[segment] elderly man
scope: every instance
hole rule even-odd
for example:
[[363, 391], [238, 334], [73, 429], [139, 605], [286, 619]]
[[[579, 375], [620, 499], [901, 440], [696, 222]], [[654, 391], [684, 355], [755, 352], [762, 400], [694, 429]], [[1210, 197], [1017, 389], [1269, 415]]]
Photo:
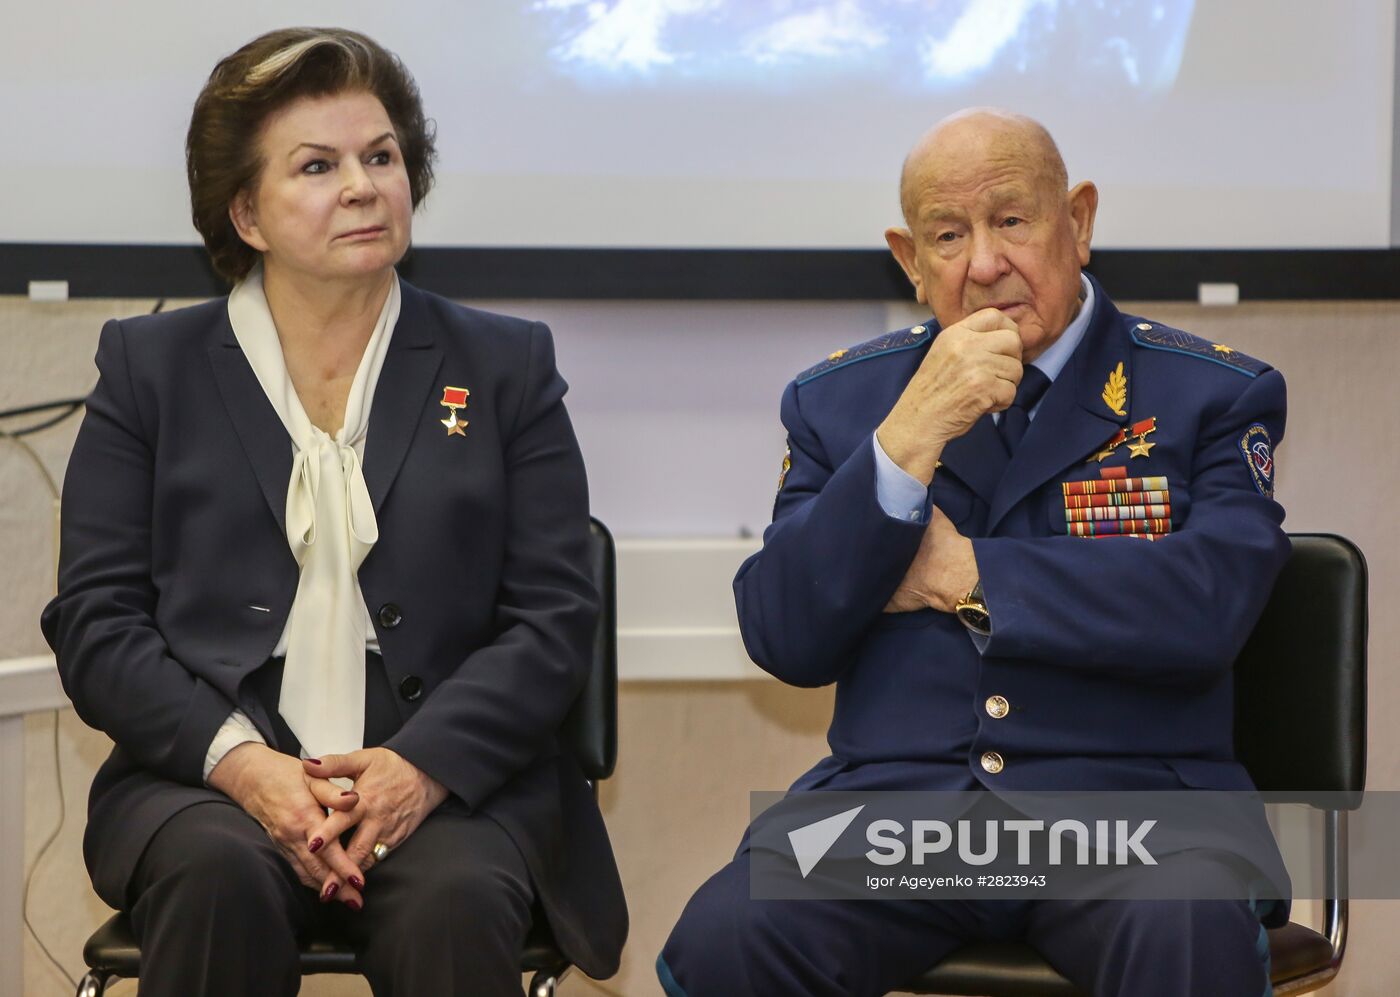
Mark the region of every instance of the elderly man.
[[[936, 319], [833, 354], [788, 385], [780, 407], [790, 442], [771, 527], [734, 582], [743, 637], [755, 662], [795, 686], [838, 685], [830, 755], [797, 781], [792, 790], [1249, 790], [1251, 782], [1232, 751], [1232, 662], [1258, 617], [1289, 549], [1273, 494], [1273, 447], [1283, 432], [1286, 390], [1279, 372], [1229, 347], [1120, 312], [1081, 267], [1087, 265], [1098, 193], [1087, 181], [1068, 189], [1065, 166], [1049, 134], [1034, 121], [1001, 111], [973, 110], [946, 119], [919, 142], [906, 161], [900, 187], [906, 226], [885, 233], [893, 253]], [[1263, 925], [1286, 915], [1285, 904], [1229, 900], [750, 900], [748, 839], [733, 860], [692, 897], [656, 965], [671, 997], [886, 994], [970, 940], [1024, 938], [1076, 984], [1097, 995], [1256, 995], [1270, 992]], [[1230, 856], [1195, 853], [1188, 874], [1244, 887], [1247, 872]]]

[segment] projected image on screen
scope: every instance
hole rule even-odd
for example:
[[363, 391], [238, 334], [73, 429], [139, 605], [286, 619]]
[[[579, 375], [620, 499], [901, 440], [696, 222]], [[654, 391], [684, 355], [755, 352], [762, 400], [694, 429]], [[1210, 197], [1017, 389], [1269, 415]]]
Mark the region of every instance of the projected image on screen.
[[1147, 94], [1165, 92], [1175, 80], [1195, 0], [723, 0], [534, 0], [530, 8], [551, 20], [558, 39], [549, 54], [558, 71], [584, 82], [619, 82], [639, 78], [661, 83], [788, 86], [817, 74], [829, 81], [833, 74], [881, 78], [896, 89], [944, 90], [966, 86], [991, 73], [1032, 77], [1061, 73], [1096, 87], [1110, 85]]
[[192, 101], [217, 59], [260, 32], [292, 23], [331, 23], [362, 30], [400, 54], [414, 73], [438, 134], [437, 183], [413, 229], [419, 246], [884, 248], [883, 230], [899, 221], [898, 166], [916, 138], [944, 115], [972, 105], [1005, 106], [1044, 121], [1060, 146], [1072, 181], [1094, 180], [1102, 194], [1094, 234], [1096, 248], [1376, 247], [1390, 244], [1396, 0], [1349, 0], [1343, 5], [1252, 0], [520, 0], [387, 4], [382, 0], [241, 0], [210, 19], [203, 5], [164, 0], [95, 5], [89, 0], [41, 0], [0, 26], [0, 131], [25, 137], [5, 161], [5, 189], [25, 194], [0, 200], [0, 241], [192, 242], [183, 152]]

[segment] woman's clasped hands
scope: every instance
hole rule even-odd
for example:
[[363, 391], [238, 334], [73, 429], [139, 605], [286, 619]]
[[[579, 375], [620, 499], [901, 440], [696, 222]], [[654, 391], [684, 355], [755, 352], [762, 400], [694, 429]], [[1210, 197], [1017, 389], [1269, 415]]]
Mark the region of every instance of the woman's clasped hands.
[[[333, 807], [306, 840], [308, 849], [319, 841], [336, 844], [343, 865], [332, 864], [332, 872], [322, 884], [322, 896], [335, 885], [338, 876], [358, 893], [363, 889], [363, 876], [377, 862], [374, 847], [381, 843], [392, 853], [448, 795], [447, 788], [390, 749], [378, 747], [302, 761], [308, 786], [336, 778], [349, 778], [354, 785], [353, 798], [345, 797], [350, 807]], [[342, 835], [351, 828], [355, 829], [348, 845], [342, 850], [337, 846]]]
[[[447, 796], [446, 788], [390, 749], [378, 747], [302, 761], [250, 741], [231, 750], [211, 772], [209, 784], [229, 796], [260, 823], [305, 886], [317, 890], [323, 903], [336, 898], [357, 912], [364, 906], [365, 877], [377, 861], [373, 849], [382, 843], [389, 853], [402, 844]], [[331, 779], [349, 779], [354, 788], [345, 791]], [[348, 844], [341, 844], [342, 834], [355, 829]]]

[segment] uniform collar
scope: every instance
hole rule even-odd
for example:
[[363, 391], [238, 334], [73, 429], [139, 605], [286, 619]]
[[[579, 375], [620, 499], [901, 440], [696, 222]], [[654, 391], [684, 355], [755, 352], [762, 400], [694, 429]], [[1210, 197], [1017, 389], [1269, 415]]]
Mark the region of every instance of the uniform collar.
[[1088, 330], [1094, 311], [1096, 295], [1093, 283], [1081, 272], [1080, 277], [1082, 292], [1078, 313], [1052, 345], [1032, 363], [1053, 382], [1059, 375]]

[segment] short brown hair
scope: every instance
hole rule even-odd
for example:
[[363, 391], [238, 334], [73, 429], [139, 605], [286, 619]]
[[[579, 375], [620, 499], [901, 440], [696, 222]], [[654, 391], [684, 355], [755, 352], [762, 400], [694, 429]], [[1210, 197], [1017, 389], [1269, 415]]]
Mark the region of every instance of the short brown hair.
[[229, 206], [240, 190], [253, 187], [263, 166], [258, 139], [266, 118], [297, 99], [357, 91], [369, 92], [381, 102], [394, 126], [409, 180], [413, 207], [417, 208], [432, 186], [435, 139], [433, 123], [425, 118], [417, 85], [400, 60], [367, 36], [341, 28], [287, 28], [264, 34], [218, 62], [195, 103], [186, 142], [186, 160], [193, 222], [203, 239], [216, 271], [234, 283], [247, 276], [261, 255], [241, 240], [229, 216]]

